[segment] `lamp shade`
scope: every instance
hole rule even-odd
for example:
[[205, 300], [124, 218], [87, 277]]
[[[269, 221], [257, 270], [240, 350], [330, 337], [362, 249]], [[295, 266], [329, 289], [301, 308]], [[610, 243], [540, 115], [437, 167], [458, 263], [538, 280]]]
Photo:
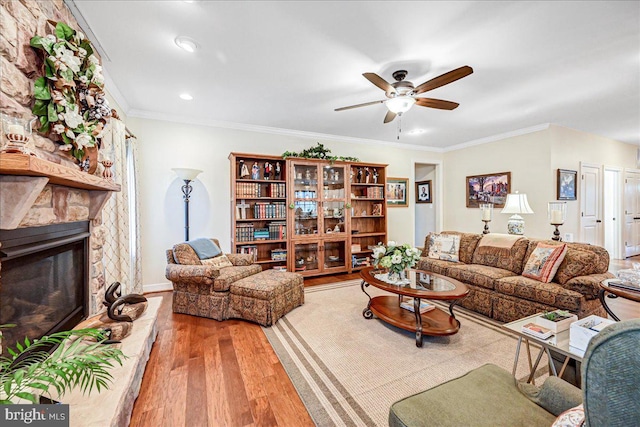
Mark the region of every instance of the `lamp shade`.
[[202, 170], [186, 168], [173, 168], [172, 170], [182, 179], [186, 181], [191, 181], [195, 179], [202, 171]]
[[405, 95], [397, 96], [393, 98], [386, 100], [385, 103], [389, 111], [397, 114], [401, 114], [407, 111], [416, 103], [416, 99]]
[[509, 194], [508, 193], [504, 208], [501, 211], [501, 213], [514, 214], [533, 214], [533, 211], [529, 205], [526, 194], [517, 193]]

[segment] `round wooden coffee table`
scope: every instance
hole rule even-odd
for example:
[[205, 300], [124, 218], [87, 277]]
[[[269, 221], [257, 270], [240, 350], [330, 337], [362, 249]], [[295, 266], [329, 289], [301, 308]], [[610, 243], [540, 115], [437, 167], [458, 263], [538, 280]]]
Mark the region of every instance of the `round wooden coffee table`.
[[[381, 320], [392, 325], [408, 331], [415, 331], [416, 337], [416, 346], [422, 347], [423, 335], [441, 336], [452, 335], [458, 332], [460, 325], [453, 312], [454, 305], [469, 294], [469, 288], [461, 282], [438, 274], [419, 270], [409, 270], [410, 283], [406, 285], [394, 285], [380, 280], [375, 276], [385, 272], [374, 267], [368, 267], [359, 272], [362, 279], [361, 289], [370, 299], [363, 313], [364, 318], [371, 319], [375, 315]], [[421, 299], [440, 300], [449, 300], [449, 314], [437, 307], [422, 314], [419, 311]], [[377, 296], [372, 298], [364, 289], [370, 285], [398, 296]], [[413, 298], [413, 312], [400, 306], [404, 296]]]
[[599, 295], [599, 299], [603, 307], [608, 314], [616, 321], [620, 321], [620, 319], [612, 312], [610, 308], [607, 304], [605, 298], [605, 293], [609, 293], [616, 296], [631, 300], [636, 302], [640, 302], [640, 290], [633, 290], [617, 287], [611, 284], [611, 282], [619, 282], [619, 279], [607, 279], [600, 283]]

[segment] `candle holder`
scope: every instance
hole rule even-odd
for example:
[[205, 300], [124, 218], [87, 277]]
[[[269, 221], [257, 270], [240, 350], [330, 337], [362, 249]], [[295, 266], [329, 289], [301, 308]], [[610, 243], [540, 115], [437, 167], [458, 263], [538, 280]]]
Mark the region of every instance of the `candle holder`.
[[2, 127], [2, 133], [8, 141], [6, 145], [2, 148], [1, 152], [12, 153], [34, 154], [33, 150], [28, 147], [28, 143], [32, 132], [31, 124], [37, 119], [24, 119], [3, 114], [1, 115]]
[[550, 222], [555, 228], [553, 235], [552, 240], [558, 241], [562, 241], [562, 238], [560, 236], [559, 226], [564, 224], [566, 217], [566, 202], [548, 202], [548, 218]]
[[484, 234], [489, 234], [490, 232], [488, 224], [492, 219], [493, 204], [489, 203], [485, 203], [487, 204], [481, 204], [479, 205], [481, 214], [481, 219], [484, 223], [483, 235]]

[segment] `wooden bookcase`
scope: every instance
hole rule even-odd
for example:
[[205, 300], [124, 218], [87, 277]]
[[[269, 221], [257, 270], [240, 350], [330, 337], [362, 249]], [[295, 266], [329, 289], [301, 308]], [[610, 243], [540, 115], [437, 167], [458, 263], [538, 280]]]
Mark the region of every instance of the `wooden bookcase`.
[[386, 165], [382, 164], [325, 161], [312, 159], [290, 158], [285, 161], [281, 157], [255, 154], [231, 153], [229, 157], [231, 165], [231, 184], [232, 252], [253, 253], [263, 269], [282, 268], [309, 276], [360, 270], [371, 262], [371, 247], [387, 240], [387, 227], [385, 197]]
[[229, 157], [231, 165], [231, 231], [232, 253], [252, 253], [257, 263], [261, 264], [263, 269], [280, 268], [285, 269], [287, 264], [288, 241], [287, 228], [287, 202], [286, 161], [279, 157], [251, 154], [231, 153]]

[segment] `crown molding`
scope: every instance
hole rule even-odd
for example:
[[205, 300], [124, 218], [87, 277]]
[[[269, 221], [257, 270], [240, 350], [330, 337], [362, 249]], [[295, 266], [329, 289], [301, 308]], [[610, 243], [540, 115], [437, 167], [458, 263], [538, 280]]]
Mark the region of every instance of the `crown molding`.
[[369, 145], [373, 144], [383, 146], [389, 146], [402, 149], [420, 151], [440, 153], [444, 151], [442, 148], [430, 147], [401, 143], [370, 139], [351, 137], [337, 135], [303, 131], [272, 127], [213, 120], [199, 119], [187, 116], [182, 116], [149, 111], [145, 110], [129, 109], [127, 112], [127, 117], [131, 117], [177, 123], [246, 131], [297, 137], [308, 139], [343, 142], [365, 145]]
[[447, 152], [454, 151], [470, 147], [489, 143], [501, 140], [508, 138], [519, 136], [531, 133], [549, 129], [551, 123], [545, 123], [538, 125], [534, 126], [500, 134], [474, 140], [459, 144], [444, 148], [442, 151]]

